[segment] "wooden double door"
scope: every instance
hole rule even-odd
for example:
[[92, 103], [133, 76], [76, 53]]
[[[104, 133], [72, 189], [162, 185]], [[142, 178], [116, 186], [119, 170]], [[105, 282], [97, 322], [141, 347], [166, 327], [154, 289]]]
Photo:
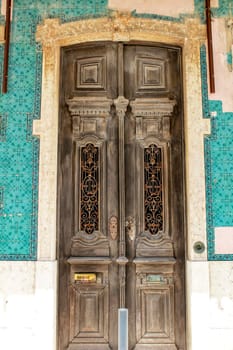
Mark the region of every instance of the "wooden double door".
[[128, 308], [129, 349], [144, 350], [185, 350], [184, 242], [183, 138], [182, 134], [181, 65], [181, 53], [179, 48], [139, 43], [114, 43], [109, 42], [68, 47], [63, 49], [61, 56], [60, 114], [58, 182], [59, 282], [58, 317], [58, 350], [118, 350], [118, 308]]

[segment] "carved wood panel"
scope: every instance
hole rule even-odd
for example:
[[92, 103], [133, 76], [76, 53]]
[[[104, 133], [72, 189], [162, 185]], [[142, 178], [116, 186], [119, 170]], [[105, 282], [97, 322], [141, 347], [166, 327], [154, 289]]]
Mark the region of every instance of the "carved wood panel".
[[[90, 266], [87, 259], [74, 258], [69, 260], [71, 266], [70, 279], [70, 306], [70, 328], [69, 345], [68, 349], [77, 350], [87, 347], [88, 349], [92, 349], [97, 344], [104, 344], [104, 349], [109, 349], [108, 345], [108, 308], [109, 302], [108, 279], [108, 259], [100, 265], [98, 265], [100, 261], [96, 261], [95, 265]], [[88, 278], [82, 279], [82, 275], [86, 276], [91, 275], [96, 276], [93, 282], [86, 279]], [[81, 278], [75, 280], [75, 275], [79, 274]]]
[[102, 56], [103, 57], [94, 57], [79, 59], [77, 59], [76, 64], [76, 89], [81, 91], [82, 90], [102, 90], [106, 91], [106, 57]]
[[91, 286], [91, 290], [89, 286], [79, 286], [75, 288], [75, 292], [74, 303], [73, 301], [75, 315], [77, 318], [75, 321], [75, 328], [74, 332], [75, 334], [74, 338], [82, 338], [82, 342], [91, 338], [103, 338], [103, 321], [104, 317], [103, 312], [103, 288], [101, 285], [98, 289], [98, 286]]
[[137, 88], [136, 93], [141, 92], [157, 90], [166, 90], [165, 69], [165, 60], [158, 59], [151, 57], [145, 57], [141, 56], [141, 58], [139, 55], [135, 57], [136, 61], [136, 70], [137, 84]]
[[[182, 293], [176, 293], [177, 287], [183, 289], [183, 231], [182, 208], [176, 207], [174, 197], [180, 204], [183, 194], [182, 180], [181, 129], [181, 114], [176, 112], [180, 100], [178, 84], [179, 77], [173, 75], [179, 61], [179, 49], [161, 47], [118, 43], [101, 43], [63, 49], [63, 69], [61, 101], [60, 152], [60, 200], [59, 204], [60, 226], [60, 297], [59, 350], [118, 350], [117, 313], [119, 307], [127, 307], [129, 311], [129, 349], [142, 350], [166, 350], [185, 349], [184, 334], [184, 302]], [[183, 309], [181, 318], [179, 306]], [[82, 278], [82, 273], [90, 278]], [[174, 167], [179, 164], [179, 171]]]
[[170, 343], [174, 342], [174, 326], [173, 317], [174, 311], [173, 296], [173, 286], [164, 286], [162, 282], [158, 286], [154, 286], [142, 285], [138, 291], [140, 303], [138, 306], [140, 311], [141, 319], [141, 323], [142, 324], [138, 325], [140, 337], [137, 341], [144, 343]]
[[161, 347], [166, 345], [168, 349], [177, 349], [175, 343], [175, 334], [174, 311], [175, 307], [174, 302], [174, 279], [173, 270], [175, 262], [174, 258], [170, 260], [163, 259], [163, 260], [154, 259], [149, 261], [135, 260], [136, 266], [137, 280], [136, 284], [137, 292], [136, 303], [137, 315], [137, 321], [136, 325], [137, 329], [137, 340], [138, 344], [135, 349], [144, 349], [145, 344], [153, 344], [153, 349], [161, 349]]

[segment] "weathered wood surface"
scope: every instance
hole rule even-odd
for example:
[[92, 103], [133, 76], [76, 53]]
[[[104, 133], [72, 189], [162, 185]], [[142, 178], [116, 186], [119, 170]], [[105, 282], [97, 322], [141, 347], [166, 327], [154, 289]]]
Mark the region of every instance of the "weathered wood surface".
[[[180, 59], [181, 53], [179, 48], [139, 44], [98, 43], [64, 48], [62, 52], [61, 66], [58, 189], [58, 203], [59, 305], [59, 319], [58, 336], [59, 350], [117, 349], [117, 311], [119, 307], [127, 307], [129, 311], [129, 349], [185, 350], [184, 250], [185, 246], [184, 203], [182, 87]], [[74, 281], [74, 274], [79, 273], [96, 273], [96, 282], [79, 283]], [[99, 155], [90, 154], [82, 159], [82, 152], [89, 152], [88, 149], [94, 149]], [[155, 151], [161, 159], [160, 166], [155, 164]], [[89, 159], [89, 166], [85, 166], [83, 159]], [[148, 179], [145, 180], [145, 166]], [[91, 207], [91, 197], [95, 204]]]

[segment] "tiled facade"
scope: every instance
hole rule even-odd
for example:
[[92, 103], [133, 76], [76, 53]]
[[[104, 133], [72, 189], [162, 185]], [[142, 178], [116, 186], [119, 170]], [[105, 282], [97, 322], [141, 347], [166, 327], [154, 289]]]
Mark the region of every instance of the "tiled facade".
[[209, 260], [233, 260], [233, 254], [215, 254], [215, 242], [214, 227], [233, 227], [233, 209], [232, 205], [233, 199], [233, 119], [233, 113], [229, 112], [224, 113], [222, 109], [222, 105], [221, 101], [214, 101], [208, 100], [207, 77], [206, 52], [205, 45], [201, 49], [202, 85], [203, 118], [211, 118], [211, 135], [205, 136], [205, 159], [206, 181], [207, 234], [208, 246], [208, 256]]
[[[185, 263], [186, 275], [187, 350], [232, 350], [233, 313], [233, 130], [232, 48], [233, 40], [233, 24], [232, 33], [228, 30], [230, 41], [226, 43], [226, 20], [233, 16], [233, 0], [211, 0], [213, 19], [213, 33], [216, 93], [210, 94], [208, 88], [208, 67], [205, 42], [205, 0], [167, 0], [161, 3], [161, 12], [154, 11], [154, 7], [160, 8], [155, 0], [144, 0], [147, 11], [137, 11], [142, 2], [138, 0], [13, 0], [14, 7], [11, 36], [8, 93], [0, 97], [0, 348], [6, 350], [18, 349], [23, 350], [56, 350], [58, 263], [56, 253], [57, 142], [58, 113], [59, 51], [61, 46], [100, 40], [113, 41], [142, 40], [149, 42], [163, 42], [169, 45], [181, 45], [183, 49], [184, 113], [186, 157], [187, 221], [186, 259]], [[2, 79], [3, 55], [4, 51], [3, 38], [4, 15], [0, 15], [0, 84]], [[197, 254], [193, 248], [198, 240], [208, 245], [202, 254]], [[116, 13], [127, 4], [132, 15]], [[44, 21], [45, 17], [54, 19]], [[187, 12], [181, 7], [186, 6]]]
[[[61, 22], [66, 22], [81, 18], [92, 17], [99, 17], [107, 14], [109, 10], [107, 0], [91, 0], [87, 1], [65, 0], [51, 0], [37, 1], [15, 0], [12, 25], [9, 70], [8, 93], [0, 96], [0, 260], [35, 260], [37, 255], [38, 173], [39, 139], [32, 135], [32, 120], [40, 118], [40, 101], [42, 58], [41, 46], [35, 42], [35, 33], [37, 25], [45, 18], [60, 18]], [[206, 74], [206, 62], [205, 47], [201, 51], [203, 95], [203, 118], [211, 118], [212, 132], [205, 139], [207, 218], [208, 250], [208, 256], [210, 260], [229, 260], [233, 259], [233, 254], [215, 254], [215, 244], [214, 227], [233, 227], [233, 154], [232, 147], [233, 134], [232, 129], [233, 113], [222, 111], [221, 101], [209, 101]], [[214, 17], [229, 17], [231, 13], [231, 0], [219, 0], [219, 6], [212, 9]], [[134, 16], [155, 18], [165, 20], [182, 21], [186, 15], [182, 14], [178, 17], [151, 15], [133, 12]], [[199, 16], [204, 20], [204, 0], [195, 0], [195, 12], [188, 16]], [[0, 64], [3, 65], [3, 44], [0, 48]], [[229, 55], [226, 51], [226, 60], [229, 64]], [[0, 78], [2, 81], [2, 69], [0, 69]], [[5, 18], [1, 17], [2, 24]]]
[[[58, 17], [64, 22], [83, 17], [94, 17], [106, 14], [107, 2], [103, 0], [98, 1], [27, 1], [15, 0], [14, 4], [9, 65], [8, 93], [0, 96], [0, 218], [0, 260], [35, 260], [37, 256], [37, 218], [38, 212], [37, 208], [38, 196], [38, 171], [39, 141], [37, 137], [32, 136], [32, 120], [40, 118], [41, 77], [42, 63], [42, 54], [40, 46], [35, 42], [35, 33], [37, 24], [47, 17]], [[0, 65], [3, 66], [3, 46], [0, 46]], [[0, 79], [2, 83], [2, 69], [0, 69]]]

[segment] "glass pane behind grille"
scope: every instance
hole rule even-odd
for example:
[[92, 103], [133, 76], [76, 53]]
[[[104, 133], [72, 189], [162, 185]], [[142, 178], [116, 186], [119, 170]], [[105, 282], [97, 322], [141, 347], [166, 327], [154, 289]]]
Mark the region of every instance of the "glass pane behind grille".
[[163, 230], [163, 195], [162, 191], [163, 185], [162, 162], [162, 152], [161, 148], [154, 144], [152, 144], [147, 148], [145, 148], [144, 153], [144, 204], [145, 226], [145, 230], [149, 232], [154, 235]]
[[86, 146], [81, 148], [81, 182], [80, 191], [81, 197], [80, 204], [80, 225], [81, 231], [85, 231], [87, 234], [91, 234], [95, 231], [99, 231], [99, 149], [89, 142]]

